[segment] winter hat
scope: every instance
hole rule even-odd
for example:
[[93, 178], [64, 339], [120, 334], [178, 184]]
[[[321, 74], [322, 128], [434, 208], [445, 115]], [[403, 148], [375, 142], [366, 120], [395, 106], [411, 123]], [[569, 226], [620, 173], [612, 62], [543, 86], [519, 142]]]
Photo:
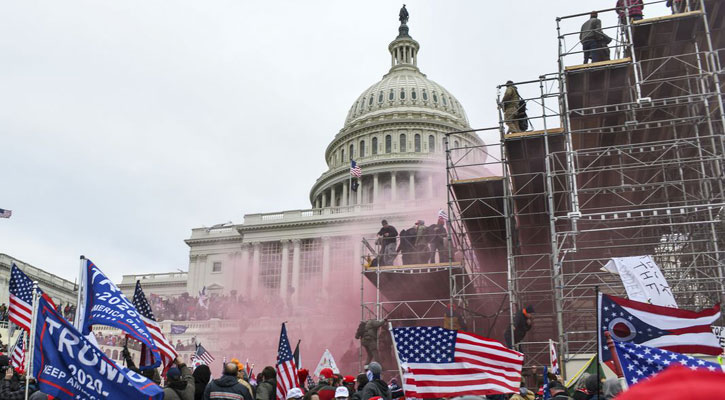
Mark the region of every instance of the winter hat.
[[560, 390], [565, 391], [566, 389], [566, 388], [561, 382], [557, 381], [552, 381], [549, 386], [550, 390]]
[[368, 369], [372, 374], [374, 378], [379, 379], [381, 372], [382, 374], [382, 369], [381, 365], [377, 362], [373, 361], [368, 365]]
[[304, 396], [301, 389], [296, 387], [294, 387], [287, 392], [286, 398], [287, 400], [294, 399], [298, 399], [303, 397]]
[[586, 378], [585, 385], [585, 387], [591, 396], [593, 394], [598, 394], [601, 386], [601, 384], [597, 375], [593, 374]]
[[5, 367], [9, 365], [9, 360], [8, 356], [4, 355], [0, 355], [0, 367]]
[[172, 367], [170, 368], [169, 368], [166, 375], [168, 380], [173, 381], [180, 380], [181, 374], [181, 372], [178, 367]]
[[347, 388], [343, 386], [340, 386], [336, 388], [335, 393], [335, 398], [348, 398], [349, 396], [349, 392]]
[[329, 368], [324, 368], [320, 371], [319, 376], [325, 379], [329, 379], [333, 377], [334, 373], [332, 369], [328, 367]]

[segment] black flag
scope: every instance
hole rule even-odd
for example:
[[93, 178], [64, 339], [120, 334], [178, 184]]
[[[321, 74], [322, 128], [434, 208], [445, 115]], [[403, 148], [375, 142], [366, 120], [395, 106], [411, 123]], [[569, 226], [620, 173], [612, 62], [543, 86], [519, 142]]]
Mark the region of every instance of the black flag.
[[297, 366], [297, 370], [301, 368], [300, 359], [300, 349], [299, 347], [301, 340], [298, 340], [298, 342], [293, 353], [293, 357], [295, 362], [295, 365]]
[[355, 192], [356, 192], [359, 186], [357, 179], [353, 180], [352, 179], [351, 186], [351, 190]]

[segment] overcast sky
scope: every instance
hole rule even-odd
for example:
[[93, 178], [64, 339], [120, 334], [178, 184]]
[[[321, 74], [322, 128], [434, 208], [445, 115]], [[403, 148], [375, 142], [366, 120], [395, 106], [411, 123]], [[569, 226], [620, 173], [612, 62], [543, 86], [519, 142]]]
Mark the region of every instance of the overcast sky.
[[[309, 208], [309, 188], [326, 168], [323, 157], [326, 146], [343, 125], [347, 111], [361, 92], [386, 74], [391, 60], [386, 46], [397, 36], [399, 1], [309, 1], [183, 0], [47, 1], [3, 1], [0, 11], [0, 208], [13, 210], [12, 219], [0, 219], [0, 251], [74, 281], [80, 254], [88, 256], [116, 281], [125, 273], [162, 272], [188, 268], [188, 248], [184, 242], [192, 228], [229, 221], [241, 224], [244, 214]], [[508, 80], [536, 79], [540, 74], [556, 71], [557, 46], [555, 16], [614, 6], [615, 0], [487, 1], [408, 0], [410, 35], [420, 43], [419, 68], [455, 95], [463, 105], [474, 128], [496, 125], [495, 86]]]

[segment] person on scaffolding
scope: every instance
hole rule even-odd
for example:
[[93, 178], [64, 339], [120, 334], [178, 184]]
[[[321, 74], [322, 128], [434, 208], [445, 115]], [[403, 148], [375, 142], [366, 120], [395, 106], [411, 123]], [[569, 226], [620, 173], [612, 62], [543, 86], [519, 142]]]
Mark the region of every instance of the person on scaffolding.
[[400, 239], [399, 244], [397, 250], [398, 253], [401, 253], [402, 257], [402, 265], [408, 265], [415, 264], [414, 251], [415, 231], [415, 227], [410, 228], [401, 230], [399, 235]]
[[423, 220], [419, 220], [415, 223], [414, 232], [415, 233], [414, 240], [414, 264], [428, 264], [430, 257], [429, 241], [428, 230]]
[[582, 44], [584, 57], [584, 64], [588, 64], [589, 60], [593, 63], [604, 61], [609, 59], [609, 50], [607, 45], [612, 39], [602, 31], [602, 24], [600, 19], [598, 19], [598, 13], [595, 11], [590, 14], [590, 19], [588, 20], [582, 25], [580, 33], [580, 40]]
[[617, 12], [619, 16], [619, 20], [621, 25], [626, 25], [628, 15], [630, 21], [635, 21], [643, 19], [643, 9], [644, 7], [643, 0], [618, 0], [616, 6]]
[[396, 246], [398, 233], [395, 227], [388, 224], [387, 220], [381, 220], [382, 227], [377, 234], [378, 238], [378, 242], [381, 247], [380, 255], [378, 259], [380, 266], [393, 265], [393, 262], [396, 256]]
[[526, 131], [528, 128], [528, 119], [526, 113], [526, 103], [520, 96], [516, 87], [510, 79], [506, 84], [507, 87], [502, 100], [502, 106], [504, 113], [505, 122], [509, 129], [508, 133], [513, 133]]
[[438, 263], [446, 263], [449, 261], [448, 236], [445, 226], [445, 218], [439, 217], [436, 224], [431, 225], [428, 229], [428, 233], [430, 240], [430, 252], [429, 263], [436, 263], [436, 252], [438, 252]]

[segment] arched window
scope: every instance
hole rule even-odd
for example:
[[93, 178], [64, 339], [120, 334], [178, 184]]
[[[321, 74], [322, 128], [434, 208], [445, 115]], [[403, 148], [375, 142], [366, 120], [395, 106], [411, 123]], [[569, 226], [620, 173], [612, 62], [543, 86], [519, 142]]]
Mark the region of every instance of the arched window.
[[427, 101], [428, 99], [428, 95], [426, 89], [423, 89], [422, 92], [422, 97], [424, 101]]
[[435, 152], [435, 139], [434, 135], [429, 135], [428, 142], [429, 152]]
[[378, 141], [377, 137], [373, 137], [372, 140], [372, 146], [371, 151], [372, 149], [372, 154], [375, 155], [378, 153]]
[[415, 134], [414, 139], [414, 144], [415, 152], [421, 152], [421, 138], [420, 134]]
[[390, 101], [394, 100], [394, 90], [392, 89], [390, 89], [389, 95], [389, 99]]
[[416, 100], [417, 98], [417, 94], [415, 88], [413, 88], [411, 92], [411, 98], [412, 100]]
[[391, 135], [386, 135], [385, 140], [385, 152], [387, 153], [391, 153], [392, 149], [392, 139]]
[[345, 158], [345, 150], [343, 149], [341, 149], [340, 163], [343, 164], [347, 161]]
[[435, 91], [432, 95], [434, 103], [437, 104], [438, 102], [438, 97]]
[[363, 140], [360, 141], [359, 150], [359, 156], [360, 158], [365, 157], [365, 150], [366, 152], [365, 145], [365, 141]]
[[371, 93], [369, 100], [369, 105], [370, 107], [373, 103], [374, 99], [374, 95], [372, 94]]
[[378, 103], [382, 103], [384, 99], [384, 95], [382, 90], [381, 92], [380, 90], [378, 98]]
[[349, 149], [349, 155], [350, 159], [354, 159], [354, 145], [352, 144], [350, 144]]
[[442, 95], [441, 98], [442, 98], [442, 102], [444, 106], [447, 106], [447, 101], [445, 95]]
[[400, 152], [405, 152], [407, 151], [406, 144], [406, 135], [404, 134], [400, 134], [399, 142], [399, 146]]
[[401, 88], [400, 93], [400, 99], [403, 100], [404, 100], [406, 95], [405, 93], [405, 89], [403, 88]]
[[459, 143], [456, 139], [456, 141], [454, 141], [454, 148], [459, 148]]

